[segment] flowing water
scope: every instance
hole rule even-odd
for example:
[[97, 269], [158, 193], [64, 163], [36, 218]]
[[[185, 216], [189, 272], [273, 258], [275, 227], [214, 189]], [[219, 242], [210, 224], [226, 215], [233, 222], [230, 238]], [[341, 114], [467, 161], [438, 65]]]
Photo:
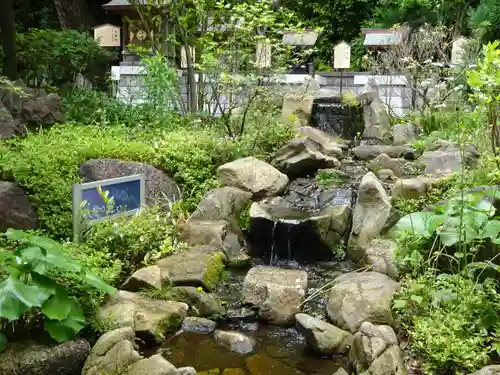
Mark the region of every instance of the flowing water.
[[[224, 302], [228, 310], [228, 319], [218, 323], [217, 329], [237, 330], [255, 339], [256, 343], [255, 349], [252, 353], [245, 355], [237, 354], [216, 343], [212, 335], [189, 333], [181, 333], [170, 339], [162, 349], [162, 354], [177, 367], [192, 366], [202, 375], [332, 375], [341, 367], [348, 368], [346, 358], [330, 358], [317, 356], [309, 350], [304, 337], [293, 327], [274, 327], [258, 321], [256, 312], [243, 306], [241, 292], [242, 284], [246, 271], [230, 271], [225, 280], [216, 291], [217, 296]], [[332, 278], [335, 273], [349, 268], [349, 264], [323, 263], [312, 266], [302, 266], [293, 261], [274, 260], [273, 265], [283, 268], [301, 268], [309, 273], [309, 297]], [[326, 294], [322, 294], [306, 303], [303, 309], [306, 313], [323, 318], [327, 299]], [[271, 259], [255, 259], [254, 265], [268, 265]]]

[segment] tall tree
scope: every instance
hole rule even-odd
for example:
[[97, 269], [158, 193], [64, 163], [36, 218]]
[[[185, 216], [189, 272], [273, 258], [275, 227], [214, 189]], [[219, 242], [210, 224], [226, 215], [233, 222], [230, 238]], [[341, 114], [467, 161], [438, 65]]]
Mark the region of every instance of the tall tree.
[[14, 15], [13, 4], [13, 0], [0, 0], [0, 20], [1, 34], [3, 49], [3, 75], [12, 80], [17, 79], [17, 69], [16, 46], [16, 35]]
[[74, 29], [82, 31], [90, 29], [93, 26], [95, 26], [96, 22], [94, 18], [91, 14], [86, 0], [54, 0], [54, 4], [59, 20], [62, 29]]

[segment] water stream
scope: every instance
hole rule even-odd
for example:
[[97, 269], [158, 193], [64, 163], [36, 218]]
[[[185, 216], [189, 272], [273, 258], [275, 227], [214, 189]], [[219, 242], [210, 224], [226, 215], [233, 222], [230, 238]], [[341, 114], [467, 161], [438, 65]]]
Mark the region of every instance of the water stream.
[[[331, 375], [341, 367], [347, 368], [347, 358], [321, 358], [310, 351], [304, 337], [293, 327], [274, 327], [258, 321], [256, 312], [242, 305], [241, 288], [246, 271], [229, 271], [225, 280], [219, 286], [215, 293], [225, 304], [228, 310], [228, 318], [218, 323], [217, 329], [236, 330], [256, 339], [255, 349], [252, 353], [245, 355], [235, 353], [218, 344], [212, 335], [189, 333], [181, 333], [167, 341], [162, 350], [162, 354], [177, 367], [190, 366], [196, 368], [199, 375]], [[305, 266], [293, 261], [274, 259], [273, 266], [283, 268], [301, 268], [309, 273], [309, 297], [327, 282], [333, 279], [334, 273], [349, 269], [349, 263], [328, 262]], [[305, 304], [303, 311], [323, 319], [328, 296], [323, 293]], [[269, 265], [269, 259], [254, 259], [254, 265]]]

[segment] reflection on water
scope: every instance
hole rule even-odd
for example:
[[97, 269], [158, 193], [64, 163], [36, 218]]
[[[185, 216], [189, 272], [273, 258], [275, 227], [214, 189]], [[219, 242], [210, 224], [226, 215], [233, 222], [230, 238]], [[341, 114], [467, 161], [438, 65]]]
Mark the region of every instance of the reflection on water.
[[303, 337], [293, 328], [261, 327], [257, 332], [245, 332], [245, 334], [256, 339], [257, 343], [254, 353], [243, 355], [235, 353], [216, 343], [212, 335], [205, 335], [190, 333], [184, 333], [170, 340], [162, 355], [177, 367], [191, 366], [197, 369], [199, 375], [297, 375], [301, 374], [322, 375], [331, 375], [345, 363], [339, 358], [323, 358], [317, 357], [310, 353]]

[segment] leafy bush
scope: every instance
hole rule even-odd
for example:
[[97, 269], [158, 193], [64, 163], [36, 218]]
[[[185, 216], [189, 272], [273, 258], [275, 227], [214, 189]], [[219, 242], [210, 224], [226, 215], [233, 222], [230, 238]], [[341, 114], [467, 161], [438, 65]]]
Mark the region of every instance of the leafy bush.
[[215, 130], [181, 130], [169, 132], [158, 131], [150, 132], [118, 126], [102, 128], [95, 126], [59, 125], [24, 137], [0, 142], [0, 175], [3, 180], [14, 181], [25, 189], [31, 201], [35, 206], [41, 226], [52, 236], [70, 237], [72, 229], [72, 185], [81, 182], [78, 172], [80, 165], [92, 158], [115, 158], [123, 160], [149, 163], [167, 172], [179, 183], [183, 192], [183, 208], [188, 211], [193, 210], [206, 191], [218, 185], [215, 173], [218, 166], [239, 157], [254, 155], [265, 160], [269, 160], [274, 150], [290, 138], [291, 132], [288, 126], [277, 124], [263, 129], [249, 127], [243, 137], [237, 140], [226, 139]]
[[143, 210], [131, 217], [124, 217], [109, 220], [91, 227], [83, 238], [84, 245], [89, 248], [101, 250], [111, 258], [120, 260], [122, 264], [122, 276], [127, 277], [143, 262], [147, 263], [152, 262], [169, 253], [182, 249], [183, 245], [177, 241], [175, 222], [168, 217], [157, 208]]
[[430, 373], [454, 373], [473, 372], [487, 363], [488, 357], [493, 351], [500, 352], [500, 341], [497, 336], [500, 326], [497, 315], [500, 308], [500, 297], [495, 288], [495, 283], [491, 280], [481, 284], [461, 274], [452, 275], [442, 274], [435, 276], [429, 272], [413, 280], [407, 280], [403, 287], [395, 298], [394, 305], [398, 320], [408, 332], [412, 344], [423, 356], [425, 369]]
[[101, 48], [91, 36], [74, 30], [65, 30], [61, 31], [33, 29], [23, 34], [17, 34], [17, 54], [19, 61], [19, 70], [22, 74], [22, 78], [27, 82], [36, 82], [38, 86], [43, 85], [60, 87], [65, 84], [73, 82], [79, 72], [92, 81], [96, 81], [97, 76], [103, 76], [107, 68], [107, 62], [114, 57], [108, 50]]
[[[78, 279], [80, 283], [109, 294], [114, 294], [116, 290], [83, 267], [63, 251], [61, 244], [46, 237], [33, 235], [17, 230], [8, 230], [7, 234], [8, 240], [21, 242], [23, 245], [15, 251], [1, 250], [0, 274], [2, 278], [0, 285], [0, 318], [8, 322], [14, 322], [21, 318], [25, 313], [38, 309], [43, 316], [43, 326], [53, 339], [60, 342], [69, 340], [85, 326], [85, 317], [80, 303], [69, 295], [64, 285], [58, 282], [56, 275], [63, 273], [67, 273]], [[6, 333], [0, 331], [0, 351], [4, 349], [7, 341]]]

